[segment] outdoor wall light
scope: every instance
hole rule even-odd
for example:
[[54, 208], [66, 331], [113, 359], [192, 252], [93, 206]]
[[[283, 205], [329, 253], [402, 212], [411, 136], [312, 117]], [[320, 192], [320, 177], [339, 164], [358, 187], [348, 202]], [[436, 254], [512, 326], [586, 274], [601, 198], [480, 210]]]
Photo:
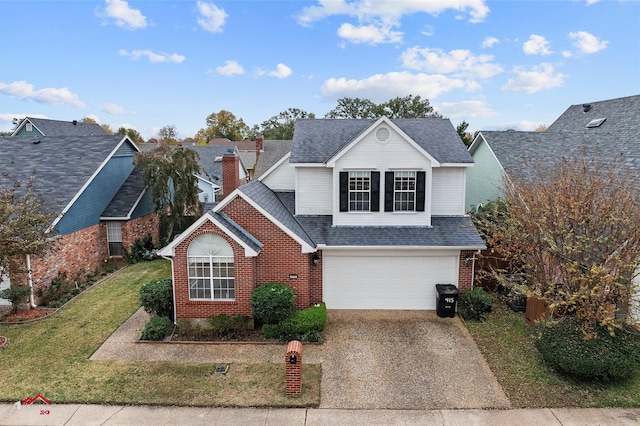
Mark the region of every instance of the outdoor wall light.
[[311, 256], [311, 261], [312, 259], [313, 264], [317, 266], [319, 264], [320, 258], [318, 254], [317, 253], [313, 253]]
[[474, 258], [474, 256], [472, 255], [470, 256], [466, 256], [464, 259], [464, 266], [469, 266], [473, 260]]

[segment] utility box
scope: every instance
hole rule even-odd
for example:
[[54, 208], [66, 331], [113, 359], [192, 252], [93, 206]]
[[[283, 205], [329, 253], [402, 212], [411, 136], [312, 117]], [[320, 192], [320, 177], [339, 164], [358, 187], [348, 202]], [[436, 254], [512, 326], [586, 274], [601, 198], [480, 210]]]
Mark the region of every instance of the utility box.
[[437, 304], [436, 309], [437, 316], [443, 318], [448, 317], [452, 318], [455, 316], [457, 301], [459, 295], [459, 291], [457, 287], [451, 284], [436, 284], [436, 290], [437, 294], [436, 299]]
[[302, 345], [300, 341], [295, 340], [288, 343], [285, 360], [286, 366], [285, 370], [286, 374], [286, 395], [289, 397], [301, 397], [302, 373]]

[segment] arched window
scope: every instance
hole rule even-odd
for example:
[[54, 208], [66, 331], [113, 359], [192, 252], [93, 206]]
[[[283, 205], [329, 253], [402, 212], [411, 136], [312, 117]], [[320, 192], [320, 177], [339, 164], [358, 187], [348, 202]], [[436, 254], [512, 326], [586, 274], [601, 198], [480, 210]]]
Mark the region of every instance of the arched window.
[[188, 249], [188, 266], [189, 298], [197, 300], [235, 300], [234, 262], [234, 257], [232, 247], [224, 238], [213, 234], [204, 234], [193, 240]]

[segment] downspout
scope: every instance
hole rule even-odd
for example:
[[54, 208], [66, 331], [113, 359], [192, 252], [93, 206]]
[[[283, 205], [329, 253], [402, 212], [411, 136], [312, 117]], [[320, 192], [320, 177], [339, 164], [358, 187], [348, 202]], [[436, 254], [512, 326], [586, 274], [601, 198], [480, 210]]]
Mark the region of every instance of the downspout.
[[30, 254], [26, 254], [26, 263], [28, 275], [28, 282], [30, 289], [29, 300], [32, 308], [36, 308], [37, 306], [35, 303], [34, 297], [33, 284], [33, 277], [31, 267]]
[[171, 263], [172, 274], [172, 278], [173, 308], [174, 312], [173, 313], [173, 322], [174, 326], [177, 325], [177, 317], [176, 300], [175, 279], [173, 260], [173, 257], [163, 256], [161, 256], [165, 259], [169, 260]]

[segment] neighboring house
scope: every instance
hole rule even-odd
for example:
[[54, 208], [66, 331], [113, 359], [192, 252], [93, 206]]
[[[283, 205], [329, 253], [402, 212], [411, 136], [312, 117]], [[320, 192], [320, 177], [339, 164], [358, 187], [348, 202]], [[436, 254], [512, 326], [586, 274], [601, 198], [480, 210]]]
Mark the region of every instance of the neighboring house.
[[469, 149], [476, 165], [467, 173], [466, 206], [467, 210], [503, 196], [503, 179], [511, 175], [531, 173], [531, 167], [542, 165], [551, 166], [562, 159], [583, 155], [595, 155], [599, 161], [611, 161], [621, 156], [631, 172], [637, 176], [640, 169], [640, 95], [570, 106], [545, 132], [497, 131], [479, 131]]
[[231, 145], [235, 147], [243, 165], [248, 174], [248, 180], [253, 179], [256, 165], [259, 157], [263, 150], [264, 138], [260, 135], [258, 135], [255, 141], [251, 141], [247, 140], [243, 141], [232, 141], [226, 138], [219, 138], [213, 139], [208, 142], [208, 146], [223, 146], [225, 147]]
[[[267, 174], [272, 167], [277, 167], [281, 162], [288, 161], [292, 146], [292, 140], [263, 140], [263, 149], [260, 153], [255, 166], [254, 174], [254, 178], [260, 179], [262, 175]], [[291, 173], [293, 173], [293, 167], [289, 167]], [[289, 178], [284, 178], [288, 183], [291, 179]], [[272, 185], [272, 189], [279, 189], [273, 187]], [[274, 180], [272, 176], [272, 181]]]
[[[150, 192], [146, 190], [141, 174], [134, 168], [133, 159], [139, 148], [124, 135], [103, 135], [99, 136], [82, 136], [6, 137], [0, 138], [0, 170], [5, 173], [0, 184], [11, 185], [15, 181], [27, 182], [34, 177], [34, 191], [45, 199], [47, 208], [58, 214], [52, 224], [51, 238], [56, 250], [45, 257], [27, 256], [30, 271], [29, 283], [36, 289], [48, 286], [53, 278], [63, 271], [71, 277], [82, 271], [89, 272], [94, 270], [109, 257], [121, 257], [125, 248], [149, 234], [158, 242], [158, 222]], [[26, 284], [27, 280], [20, 276], [20, 284]]]
[[[622, 163], [640, 188], [640, 95], [588, 103], [572, 105], [544, 132], [498, 131], [482, 131], [478, 133], [469, 149], [476, 165], [467, 173], [467, 210], [502, 197], [504, 180], [512, 176], [531, 176], [535, 167], [552, 167], [564, 158], [573, 158], [585, 155], [592, 156], [595, 161], [604, 162], [612, 162], [622, 159]], [[640, 289], [640, 275], [636, 279], [636, 284]], [[640, 320], [640, 312], [635, 316]]]
[[325, 300], [328, 309], [436, 309], [435, 283], [449, 283], [465, 289], [472, 286], [475, 252], [486, 247], [465, 212], [465, 174], [473, 162], [449, 119], [418, 119], [396, 120], [381, 118], [377, 120], [297, 120], [291, 152], [269, 166], [259, 179], [239, 187], [162, 250], [160, 254], [172, 260], [176, 320], [204, 318], [222, 313], [251, 315], [250, 294], [255, 287], [266, 282], [283, 282], [292, 287], [296, 295], [295, 306], [300, 309]]
[[70, 121], [66, 121], [54, 120], [30, 117], [26, 117], [13, 132], [10, 136], [34, 136], [38, 137], [43, 136], [96, 136], [107, 135], [104, 129], [98, 124], [94, 124], [84, 123], [76, 120]]
[[[198, 163], [201, 169], [201, 173], [197, 176], [198, 182], [199, 199], [201, 203], [212, 203], [219, 200], [225, 195], [230, 193], [242, 183], [246, 182], [248, 178], [248, 173], [243, 163], [235, 146], [230, 143], [230, 145], [214, 145], [200, 146], [196, 145], [187, 147], [197, 152], [199, 158]], [[223, 167], [223, 163], [229, 161], [234, 162], [239, 159], [237, 172], [234, 164], [227, 167]], [[236, 175], [225, 176], [223, 170], [230, 171]]]

